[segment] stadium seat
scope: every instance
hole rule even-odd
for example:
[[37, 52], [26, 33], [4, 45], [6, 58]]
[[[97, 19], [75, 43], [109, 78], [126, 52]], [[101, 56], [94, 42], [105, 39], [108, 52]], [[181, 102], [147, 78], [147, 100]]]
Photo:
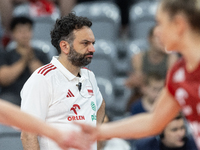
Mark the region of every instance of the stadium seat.
[[[49, 59], [50, 60], [51, 60], [53, 56], [57, 55], [57, 50], [52, 46], [51, 42], [47, 41], [37, 40], [32, 40], [31, 43], [32, 47], [36, 48], [37, 49], [41, 50], [45, 53], [46, 53]], [[12, 49], [16, 48], [16, 42], [13, 41], [9, 43], [6, 48], [7, 51], [14, 50]]]
[[33, 39], [38, 40], [43, 40], [51, 42], [49, 41], [51, 41], [50, 32], [52, 30], [55, 23], [55, 20], [50, 17], [36, 17], [32, 19], [34, 20], [33, 36]]
[[38, 49], [40, 49], [45, 53], [47, 53], [49, 60], [51, 60], [53, 56], [57, 56], [58, 54], [57, 50], [56, 49], [51, 43], [50, 41], [46, 41], [36, 40], [32, 40], [32, 46]]
[[22, 144], [20, 138], [20, 136], [21, 132], [14, 129], [10, 127], [6, 126], [0, 124], [0, 149], [5, 150], [23, 150]]
[[97, 84], [102, 95], [104, 100], [105, 100], [106, 106], [106, 113], [108, 112], [109, 115], [109, 108], [112, 107], [114, 100], [114, 94], [112, 82], [108, 79], [96, 76]]
[[152, 2], [161, 1], [159, 0], [129, 0], [134, 4], [140, 2]]
[[[25, 2], [21, 4], [16, 6], [15, 7], [13, 11], [13, 16], [24, 16], [35, 17], [32, 10], [33, 10], [31, 6], [31, 3], [29, 2]], [[60, 11], [58, 7], [56, 5], [55, 8], [53, 12], [51, 12], [53, 13], [45, 16], [50, 16], [51, 18], [55, 20], [57, 18], [60, 16]]]
[[29, 2], [18, 5], [17, 5], [13, 11], [13, 16], [27, 16], [33, 19], [34, 23], [33, 32], [33, 39], [39, 40], [43, 40], [50, 41], [50, 32], [53, 27], [53, 26], [55, 23], [56, 19], [60, 17], [60, 13], [59, 9], [55, 6], [55, 9], [52, 14], [47, 15], [35, 16], [33, 14], [31, 10], [32, 10], [31, 4]]
[[148, 44], [147, 40], [143, 39], [139, 39], [130, 41], [126, 44], [127, 46], [127, 56], [128, 66], [129, 64], [128, 69], [129, 67], [130, 71], [134, 71], [130, 69], [132, 69], [132, 59], [133, 55], [134, 55], [141, 52], [142, 51], [146, 51], [148, 48]]
[[114, 100], [112, 104], [109, 108], [109, 113], [108, 115], [110, 116], [111, 120], [118, 120], [123, 118], [127, 116], [126, 110], [127, 108], [127, 104], [129, 99], [131, 95], [131, 90], [125, 87], [124, 83], [126, 78], [124, 78], [118, 77], [117, 79], [116, 77], [113, 83], [114, 97], [115, 95]]
[[14, 10], [13, 11], [13, 16], [29, 16], [30, 18], [30, 11], [29, 13], [30, 9], [30, 3], [29, 2], [25, 2], [25, 3], [15, 6]]
[[96, 76], [108, 79], [109, 79], [111, 82], [114, 76], [115, 76], [114, 59], [116, 59], [116, 53], [117, 51], [115, 45], [110, 41], [100, 40], [96, 40], [96, 42], [94, 46], [95, 48], [95, 52], [91, 63], [87, 66], [86, 67], [91, 70], [93, 71]]
[[155, 15], [157, 8], [158, 2], [143, 1], [132, 5], [130, 9], [129, 19], [130, 21], [130, 37], [133, 39], [137, 39], [146, 38], [146, 37], [148, 33], [150, 28], [155, 25]]
[[91, 28], [92, 28], [93, 31], [96, 38], [101, 39], [116, 41], [118, 38], [119, 31], [121, 22], [121, 18], [119, 9], [115, 3], [103, 1], [95, 1], [91, 2], [84, 2], [76, 5], [73, 10], [78, 16], [83, 16], [87, 17], [91, 20], [93, 24]]
[[127, 52], [127, 43], [126, 41], [122, 41], [118, 40], [120, 41], [115, 44], [117, 47], [117, 58], [115, 60], [115, 65], [116, 75], [119, 77], [127, 77], [127, 73], [128, 73], [130, 69], [129, 66], [130, 66], [129, 63], [130, 63], [128, 59], [129, 58]]

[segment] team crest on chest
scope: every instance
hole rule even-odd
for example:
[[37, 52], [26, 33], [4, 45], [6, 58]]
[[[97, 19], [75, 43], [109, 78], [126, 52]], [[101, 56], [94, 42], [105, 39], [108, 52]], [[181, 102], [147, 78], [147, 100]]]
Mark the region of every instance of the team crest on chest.
[[94, 95], [93, 90], [91, 86], [86, 86], [88, 94], [92, 96]]

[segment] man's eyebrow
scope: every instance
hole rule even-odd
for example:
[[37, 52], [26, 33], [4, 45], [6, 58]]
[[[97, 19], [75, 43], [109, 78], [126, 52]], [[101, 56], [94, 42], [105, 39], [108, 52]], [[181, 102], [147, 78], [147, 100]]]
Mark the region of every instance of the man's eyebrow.
[[95, 43], [95, 39], [94, 41], [87, 40], [83, 40], [80, 42], [86, 42]]
[[82, 40], [82, 42], [91, 42], [92, 43], [96, 41], [94, 41], [86, 40]]

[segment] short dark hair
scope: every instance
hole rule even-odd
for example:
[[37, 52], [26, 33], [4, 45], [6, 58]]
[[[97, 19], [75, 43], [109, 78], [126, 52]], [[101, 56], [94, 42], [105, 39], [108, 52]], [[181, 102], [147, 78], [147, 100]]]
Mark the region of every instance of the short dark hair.
[[61, 50], [59, 44], [61, 40], [65, 40], [69, 42], [70, 43], [72, 43], [75, 37], [74, 36], [73, 31], [77, 29], [81, 29], [84, 26], [91, 27], [92, 25], [92, 23], [88, 18], [80, 16], [76, 16], [74, 12], [70, 13], [66, 16], [62, 17], [59, 19], [57, 19], [53, 29], [50, 34], [51, 34], [51, 41], [52, 45], [56, 48], [59, 54], [61, 53]]
[[182, 112], [179, 112], [175, 118], [173, 120], [185, 119], [184, 118], [184, 116]]
[[33, 20], [28, 17], [24, 16], [16, 16], [18, 17], [13, 17], [10, 24], [10, 30], [13, 31], [18, 24], [30, 24], [31, 28], [33, 27]]

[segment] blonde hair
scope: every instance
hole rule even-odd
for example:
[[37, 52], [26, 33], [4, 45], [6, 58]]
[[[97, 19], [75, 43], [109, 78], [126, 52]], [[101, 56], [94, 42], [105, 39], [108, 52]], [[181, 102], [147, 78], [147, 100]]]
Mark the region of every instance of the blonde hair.
[[172, 18], [176, 15], [180, 13], [183, 13], [186, 17], [188, 21], [188, 22], [193, 29], [198, 31], [200, 34], [200, 0], [162, 0], [161, 2], [162, 10], [163, 10], [169, 13], [170, 17]]

